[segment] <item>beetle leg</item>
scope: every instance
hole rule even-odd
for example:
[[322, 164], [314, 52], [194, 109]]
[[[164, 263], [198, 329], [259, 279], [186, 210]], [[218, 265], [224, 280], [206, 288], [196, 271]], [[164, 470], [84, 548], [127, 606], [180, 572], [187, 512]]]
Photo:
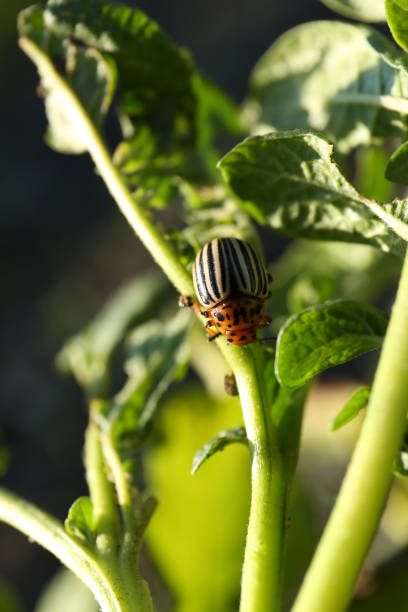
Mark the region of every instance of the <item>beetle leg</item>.
[[214, 340], [220, 336], [222, 334], [219, 332], [212, 332], [212, 330], [208, 330], [207, 335], [209, 343], [210, 342]]
[[194, 304], [192, 297], [188, 295], [180, 295], [178, 301], [178, 305], [180, 308], [187, 307], [192, 308]]
[[271, 318], [265, 315], [264, 315], [261, 320], [260, 320], [258, 325], [260, 328], [265, 327], [269, 325], [271, 321]]
[[192, 296], [186, 295], [180, 295], [179, 298], [178, 302], [178, 306], [182, 308], [185, 307], [191, 308], [193, 310], [198, 314], [200, 314], [208, 318], [210, 316], [209, 315], [206, 311], [202, 312], [199, 304], [197, 300], [193, 300]]

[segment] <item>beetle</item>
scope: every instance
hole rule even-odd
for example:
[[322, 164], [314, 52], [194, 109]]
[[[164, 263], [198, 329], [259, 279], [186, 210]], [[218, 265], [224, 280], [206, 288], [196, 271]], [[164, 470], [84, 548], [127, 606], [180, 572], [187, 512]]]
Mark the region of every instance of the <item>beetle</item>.
[[[271, 279], [262, 261], [250, 244], [235, 238], [217, 238], [206, 244], [197, 254], [193, 268], [193, 282], [199, 304], [183, 295], [178, 303], [182, 306], [190, 306], [208, 319], [206, 327], [209, 340], [213, 340], [223, 333], [228, 343], [242, 346], [256, 341], [257, 330], [268, 325], [271, 319], [264, 314], [264, 304], [269, 296], [269, 284]], [[202, 312], [199, 303], [206, 310]]]

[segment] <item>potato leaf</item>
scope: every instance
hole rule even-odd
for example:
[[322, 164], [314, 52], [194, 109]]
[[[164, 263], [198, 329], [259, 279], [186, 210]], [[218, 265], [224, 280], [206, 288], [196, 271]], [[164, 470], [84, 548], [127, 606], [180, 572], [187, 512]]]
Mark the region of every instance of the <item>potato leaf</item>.
[[394, 38], [405, 51], [408, 51], [408, 3], [404, 0], [385, 0], [386, 13], [388, 24]]
[[87, 497], [79, 497], [71, 506], [67, 518], [64, 523], [66, 529], [69, 534], [79, 539], [84, 543], [91, 547], [94, 545], [95, 535], [93, 524], [93, 502]]
[[324, 370], [348, 361], [358, 356], [381, 346], [388, 322], [388, 316], [377, 308], [356, 302], [345, 300], [335, 300], [311, 307], [290, 318], [280, 331], [277, 342], [275, 368], [277, 378], [282, 385], [291, 388], [299, 387]]
[[344, 153], [357, 146], [390, 137], [407, 137], [407, 104], [408, 84], [407, 59], [383, 35], [366, 26], [358, 26], [339, 22], [319, 21], [298, 26], [281, 36], [256, 64], [251, 77], [250, 86], [251, 95], [246, 105], [245, 114], [254, 131], [262, 131], [312, 128], [323, 132], [336, 143], [339, 151]]
[[[113, 61], [96, 49], [80, 47], [70, 39], [62, 40], [49, 33], [45, 24], [44, 11], [40, 6], [34, 6], [23, 11], [19, 17], [19, 30], [22, 35], [33, 40], [47, 54], [53, 58], [67, 84], [77, 97], [92, 120], [97, 130], [101, 131], [115, 92], [117, 77], [116, 68]], [[79, 154], [87, 150], [81, 131], [72, 116], [70, 101], [63, 90], [57, 86], [54, 80], [50, 78], [41, 54], [37, 54], [30, 56], [36, 62], [41, 81], [39, 93], [44, 97], [46, 114], [49, 124], [45, 138], [48, 145], [57, 151], [63, 153]], [[27, 49], [22, 38], [22, 47]]]
[[365, 386], [356, 390], [348, 400], [340, 412], [333, 420], [330, 426], [331, 431], [336, 431], [354, 419], [359, 413], [363, 409], [368, 405], [371, 389], [369, 386]]
[[384, 4], [384, 0], [320, 0], [327, 6], [340, 14], [350, 18], [368, 22], [377, 22], [386, 21], [385, 9]]
[[127, 358], [125, 362], [125, 369], [128, 377], [123, 388], [114, 398], [106, 417], [110, 426], [114, 442], [122, 457], [127, 454], [131, 455], [145, 437], [157, 407], [159, 400], [172, 382], [183, 377], [186, 371], [188, 360], [187, 338], [192, 322], [191, 314], [182, 310], [176, 316], [164, 323], [158, 320], [152, 320], [136, 328], [130, 335], [127, 342]]
[[289, 132], [280, 132], [249, 138], [240, 143], [218, 163], [226, 181], [241, 200], [244, 207], [259, 222], [290, 236], [326, 240], [339, 240], [373, 245], [386, 252], [401, 256], [405, 249], [405, 242], [408, 238], [408, 212], [406, 202], [400, 201], [382, 206], [361, 196], [345, 178], [332, 158], [333, 145], [322, 136], [314, 133], [296, 130]]
[[222, 450], [227, 446], [233, 443], [239, 443], [248, 444], [245, 428], [241, 426], [236, 428], [221, 431], [217, 436], [204, 445], [201, 449], [197, 451], [194, 457], [191, 472], [193, 476], [204, 462], [217, 452]]
[[100, 312], [83, 330], [68, 341], [57, 356], [57, 364], [61, 370], [72, 372], [80, 385], [84, 387], [90, 397], [104, 397], [108, 391], [109, 371], [110, 359], [116, 346], [123, 340], [126, 332], [130, 326], [141, 323], [157, 312], [165, 299], [171, 295], [171, 289], [169, 284], [163, 276], [152, 271], [141, 278], [129, 282], [121, 287], [117, 291], [108, 301]]
[[393, 153], [388, 162], [385, 175], [388, 180], [404, 184], [408, 184], [408, 142], [405, 142]]
[[134, 126], [145, 122], [153, 128], [159, 128], [160, 133], [171, 134], [177, 129], [177, 122], [183, 121], [186, 125], [182, 129], [191, 129], [194, 123], [195, 105], [195, 97], [191, 80], [192, 73], [189, 59], [169, 38], [154, 21], [150, 19], [142, 12], [123, 5], [109, 3], [102, 0], [55, 0], [47, 3], [44, 9], [44, 17], [47, 27], [47, 33], [64, 40], [72, 37], [87, 46], [108, 54], [116, 63], [120, 79], [120, 109]]

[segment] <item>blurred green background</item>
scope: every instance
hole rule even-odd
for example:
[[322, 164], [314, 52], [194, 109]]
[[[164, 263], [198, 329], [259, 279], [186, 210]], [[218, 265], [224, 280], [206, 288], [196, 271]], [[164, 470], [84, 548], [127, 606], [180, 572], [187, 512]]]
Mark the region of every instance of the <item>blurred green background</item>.
[[[86, 156], [73, 157], [57, 155], [42, 142], [45, 125], [42, 100], [36, 94], [37, 76], [33, 67], [17, 47], [15, 22], [18, 10], [27, 6], [27, 2], [0, 0], [0, 139], [1, 273], [0, 464], [4, 484], [63, 520], [73, 499], [86, 493], [81, 455], [87, 415], [83, 395], [71, 379], [61, 377], [55, 370], [54, 357], [66, 339], [85, 325], [117, 286], [154, 265], [118, 212]], [[236, 608], [248, 502], [248, 458], [244, 448], [232, 448], [212, 459], [193, 479], [188, 475], [193, 452], [221, 428], [241, 423], [238, 401], [220, 395], [214, 383], [215, 403], [200, 392], [196, 375], [190, 373], [184, 386], [174, 386], [162, 409], [162, 414], [144, 462], [146, 480], [161, 504], [149, 530], [149, 552], [143, 556], [143, 568], [153, 587], [159, 611], [198, 612], [231, 612]], [[219, 0], [179, 2], [147, 1], [132, 4], [157, 20], [176, 42], [190, 48], [200, 70], [239, 102], [245, 96], [248, 74], [256, 61], [282, 31], [305, 21], [337, 17], [316, 0], [290, 0], [285, 3], [262, 0]], [[288, 601], [292, 597], [333, 500], [356, 429], [352, 426], [337, 434], [328, 433], [328, 423], [360, 381], [366, 381], [376, 357], [369, 356], [325, 377], [323, 386], [316, 390], [307, 421], [299, 482], [294, 496], [293, 523], [289, 544]], [[61, 593], [77, 593], [79, 598], [66, 609], [89, 612], [95, 609], [92, 599], [64, 574], [60, 574], [49, 593], [39, 601], [40, 594], [59, 566], [55, 559], [10, 528], [0, 524], [0, 612], [59, 610], [63, 612]], [[359, 588], [361, 596], [352, 610], [386, 610], [385, 599], [376, 604], [371, 596], [387, 588], [405, 597], [404, 570], [408, 569], [404, 545], [408, 541], [407, 490], [400, 482]], [[280, 255], [288, 242], [278, 236], [265, 242], [266, 260], [270, 262]], [[374, 575], [371, 568], [385, 562], [383, 569]], [[392, 611], [407, 610], [396, 603]]]

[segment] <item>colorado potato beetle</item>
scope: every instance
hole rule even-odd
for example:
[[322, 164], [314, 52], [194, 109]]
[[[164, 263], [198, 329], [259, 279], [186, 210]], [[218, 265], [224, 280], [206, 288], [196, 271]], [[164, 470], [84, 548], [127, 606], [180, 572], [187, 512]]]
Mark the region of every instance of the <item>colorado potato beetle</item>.
[[[264, 302], [269, 298], [269, 276], [262, 261], [250, 244], [234, 238], [219, 238], [205, 244], [196, 257], [193, 269], [193, 281], [198, 301], [207, 310], [201, 311], [198, 302], [191, 302], [192, 306], [208, 319], [206, 326], [209, 339], [213, 340], [221, 334], [226, 336], [227, 342], [237, 345], [244, 345], [256, 341], [256, 333], [258, 329], [267, 326], [271, 319], [264, 314]], [[181, 299], [180, 305], [186, 305]]]

